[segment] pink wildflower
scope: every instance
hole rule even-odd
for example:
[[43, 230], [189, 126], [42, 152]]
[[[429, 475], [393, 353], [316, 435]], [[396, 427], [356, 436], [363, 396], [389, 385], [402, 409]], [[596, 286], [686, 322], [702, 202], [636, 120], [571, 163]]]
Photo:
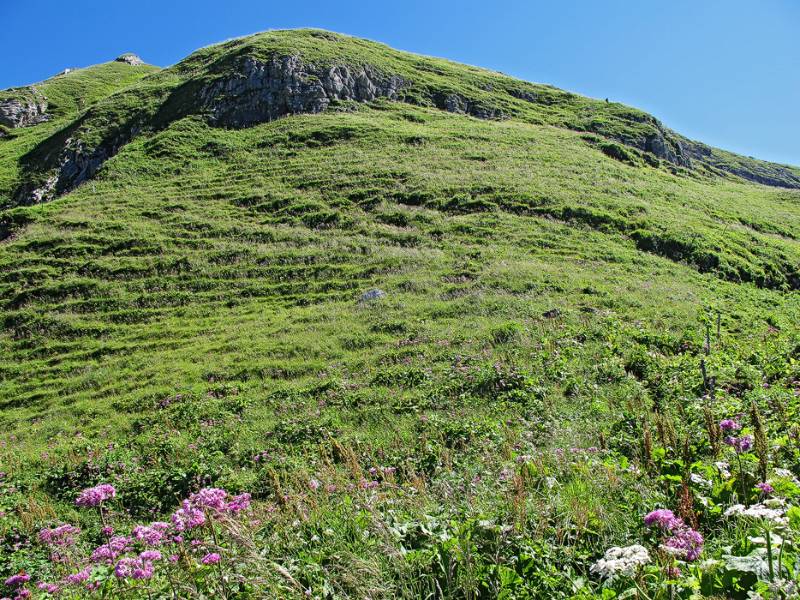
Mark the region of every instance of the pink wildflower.
[[697, 559], [702, 552], [704, 541], [703, 536], [697, 531], [689, 527], [684, 527], [676, 532], [663, 543], [667, 550], [675, 551], [682, 558], [688, 561], [693, 561]]
[[209, 565], [217, 564], [221, 561], [221, 556], [217, 553], [207, 553], [201, 560], [202, 564]]
[[308, 485], [312, 492], [313, 490], [314, 492], [318, 490], [321, 484], [320, 483], [317, 479], [313, 478], [309, 480], [309, 484]]
[[206, 518], [204, 512], [200, 509], [194, 507], [189, 500], [184, 500], [182, 507], [173, 514], [171, 518], [172, 524], [178, 532], [181, 532], [201, 526], [205, 524]]
[[149, 546], [157, 546], [162, 544], [165, 533], [169, 528], [171, 524], [164, 522], [152, 522], [149, 526], [139, 525], [135, 526], [132, 531], [133, 537]]
[[719, 426], [722, 431], [726, 433], [737, 431], [741, 429], [741, 425], [733, 419], [725, 419], [720, 422]]
[[749, 451], [752, 447], [753, 437], [749, 435], [738, 437], [729, 436], [724, 439], [725, 443], [733, 448], [737, 454]]
[[768, 495], [774, 493], [774, 488], [768, 483], [764, 482], [760, 482], [755, 485], [756, 489], [757, 488], [763, 493]]
[[99, 485], [83, 490], [79, 495], [75, 503], [77, 506], [88, 507], [94, 507], [99, 506], [103, 501], [116, 497], [116, 490], [111, 484], [100, 484]]
[[146, 561], [139, 558], [127, 557], [121, 559], [117, 564], [114, 571], [115, 576], [121, 579], [130, 578], [140, 580], [149, 579], [153, 576], [154, 570], [152, 562]]
[[227, 491], [217, 488], [204, 488], [189, 497], [189, 501], [192, 506], [202, 509], [207, 509], [221, 511], [225, 509], [226, 505]]
[[17, 587], [26, 583], [30, 580], [30, 575], [20, 570], [20, 572], [10, 577], [5, 580], [5, 585], [9, 587]]
[[53, 595], [57, 594], [60, 590], [59, 586], [54, 583], [41, 582], [37, 584], [37, 588], [41, 590], [46, 593]]
[[89, 566], [80, 571], [66, 576], [63, 581], [68, 584], [79, 584], [84, 582], [88, 580], [91, 572]]
[[240, 512], [245, 510], [250, 506], [251, 496], [249, 493], [244, 493], [239, 495], [233, 496], [227, 504], [225, 508], [226, 511], [234, 515], [238, 514]]
[[119, 556], [129, 550], [133, 542], [130, 537], [122, 536], [113, 536], [109, 542], [98, 547], [91, 553], [91, 560], [96, 563], [103, 562], [112, 562]]
[[656, 526], [666, 531], [671, 531], [682, 524], [682, 522], [671, 510], [665, 509], [658, 509], [647, 514], [644, 518], [645, 525], [649, 527]]
[[74, 526], [68, 524], [64, 524], [54, 528], [45, 528], [40, 531], [39, 536], [40, 541], [51, 546], [66, 547], [75, 545], [75, 537], [80, 534], [80, 529]]

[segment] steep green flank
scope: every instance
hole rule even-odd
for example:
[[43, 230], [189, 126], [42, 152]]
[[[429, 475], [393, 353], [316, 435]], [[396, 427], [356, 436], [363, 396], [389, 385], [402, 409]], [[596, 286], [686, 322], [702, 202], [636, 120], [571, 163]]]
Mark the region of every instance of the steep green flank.
[[[655, 507], [683, 508], [707, 537], [705, 557], [751, 552], [747, 536], [720, 516], [745, 484], [752, 490], [761, 464], [754, 453], [744, 457], [745, 479], [723, 479], [713, 464], [723, 458], [716, 422], [759, 407], [770, 436], [770, 468], [781, 466], [800, 476], [797, 424], [800, 411], [800, 190], [759, 185], [702, 167], [680, 167], [624, 142], [658, 127], [641, 112], [445, 61], [396, 52], [379, 44], [317, 31], [269, 33], [213, 46], [115, 93], [61, 91], [79, 116], [34, 126], [0, 142], [1, 188], [7, 192], [20, 175], [17, 158], [42, 152], [65, 128], [95, 144], [131, 121], [146, 124], [83, 185], [47, 203], [7, 209], [3, 217], [8, 236], [0, 245], [0, 436], [0, 541], [19, 550], [0, 553], [0, 576], [25, 569], [50, 582], [60, 571], [36, 537], [39, 528], [67, 521], [79, 524], [95, 546], [104, 541], [95, 512], [75, 510], [74, 499], [83, 487], [107, 481], [119, 490], [113, 507], [117, 520], [166, 518], [180, 499], [205, 484], [253, 494], [259, 518], [232, 569], [256, 574], [236, 597], [399, 598], [616, 598], [588, 568], [608, 547], [643, 541], [642, 514]], [[206, 111], [190, 102], [205, 83], [228, 75], [240, 56], [267, 58], [277, 54], [328, 64], [368, 64], [411, 81], [400, 101], [335, 102], [322, 113], [293, 115], [241, 129], [211, 126]], [[455, 93], [498, 113], [490, 120], [440, 109], [436, 98]], [[728, 598], [733, 576], [742, 598], [753, 582], [722, 567], [701, 593]], [[358, 301], [372, 287], [387, 293], [376, 301]], [[109, 598], [122, 589], [107, 568]], [[800, 497], [800, 487], [786, 480], [787, 498]], [[131, 598], [147, 590], [144, 584], [123, 589]], [[664, 579], [655, 563], [651, 584]], [[170, 596], [166, 583], [151, 596]]]
[[34, 126], [4, 131], [6, 137], [0, 136], [0, 208], [9, 201], [2, 198], [19, 183], [19, 163], [25, 155], [38, 145], [61, 130], [89, 107], [151, 74], [158, 71], [158, 67], [147, 65], [132, 66], [122, 62], [113, 61], [89, 67], [73, 70], [31, 86], [0, 91], [0, 102], [10, 99], [27, 100], [37, 95], [46, 97], [49, 120]]

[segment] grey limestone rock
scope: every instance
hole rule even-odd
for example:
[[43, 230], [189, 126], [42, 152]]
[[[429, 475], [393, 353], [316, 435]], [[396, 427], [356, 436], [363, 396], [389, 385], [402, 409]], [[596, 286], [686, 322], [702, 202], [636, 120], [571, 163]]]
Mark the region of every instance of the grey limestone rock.
[[365, 292], [360, 296], [359, 301], [360, 303], [364, 303], [373, 302], [385, 297], [386, 297], [386, 293], [384, 291], [377, 288], [373, 288]]
[[132, 53], [125, 53], [115, 59], [115, 62], [120, 62], [125, 63], [132, 66], [139, 66], [145, 64], [143, 60], [137, 55]]
[[10, 128], [16, 128], [30, 126], [48, 120], [49, 116], [45, 113], [48, 107], [46, 98], [34, 88], [30, 87], [23, 90], [17, 97], [0, 100], [0, 124]]
[[285, 115], [322, 112], [334, 101], [351, 101], [366, 102], [381, 97], [396, 99], [405, 82], [399, 76], [387, 75], [368, 65], [356, 67], [343, 65], [326, 67], [319, 67], [304, 63], [298, 56], [281, 56], [263, 62], [251, 57], [244, 57], [239, 66], [233, 73], [211, 82], [200, 93], [201, 104], [210, 111], [210, 121], [215, 124], [233, 127], [242, 127], [275, 119]]

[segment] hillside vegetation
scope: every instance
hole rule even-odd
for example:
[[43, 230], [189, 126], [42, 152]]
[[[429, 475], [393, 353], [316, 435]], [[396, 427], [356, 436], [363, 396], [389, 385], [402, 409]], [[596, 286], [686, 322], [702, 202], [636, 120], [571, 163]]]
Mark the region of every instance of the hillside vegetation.
[[[7, 131], [0, 139], [0, 467], [0, 575], [31, 574], [31, 582], [12, 581], [5, 593], [53, 581], [67, 597], [565, 598], [626, 597], [790, 597], [800, 564], [794, 545], [767, 555], [761, 521], [731, 514], [730, 507], [780, 500], [774, 538], [798, 540], [800, 477], [800, 169], [740, 157], [687, 140], [641, 111], [464, 65], [390, 50], [381, 44], [314, 30], [268, 32], [210, 47], [165, 70], [113, 62], [59, 76], [36, 86], [48, 99], [51, 120]], [[175, 509], [190, 496], [183, 510], [201, 510], [203, 525], [174, 529], [153, 545], [134, 535], [111, 553], [112, 538], [150, 521], [183, 523]], [[649, 561], [608, 578], [610, 566], [593, 568], [609, 549], [637, 544], [649, 548]], [[250, 85], [270, 63], [295, 86], [288, 101], [283, 86], [265, 92]], [[702, 556], [663, 550], [688, 531], [703, 534]], [[333, 98], [327, 76], [334, 67], [357, 82]], [[81, 528], [62, 544], [39, 532], [65, 523]], [[671, 509], [676, 520], [648, 528], [641, 519], [656, 508]], [[83, 496], [82, 489], [111, 484], [115, 495]], [[157, 546], [163, 558], [140, 558]], [[729, 417], [742, 429], [718, 428]], [[374, 287], [384, 296], [359, 300]]]

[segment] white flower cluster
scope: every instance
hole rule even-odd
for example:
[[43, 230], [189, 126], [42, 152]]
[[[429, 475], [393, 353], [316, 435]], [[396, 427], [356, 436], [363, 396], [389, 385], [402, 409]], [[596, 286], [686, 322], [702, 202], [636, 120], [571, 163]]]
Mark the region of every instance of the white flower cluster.
[[702, 487], [707, 488], [712, 488], [712, 482], [704, 478], [699, 474], [695, 473], [691, 473], [690, 478], [691, 482]]
[[731, 475], [730, 471], [730, 467], [728, 463], [723, 461], [715, 462], [715, 467], [719, 470], [720, 474], [723, 479], [730, 479]]
[[590, 571], [605, 579], [613, 579], [618, 576], [633, 576], [637, 568], [650, 562], [650, 557], [647, 549], [641, 545], [636, 544], [625, 547], [613, 547], [608, 549], [605, 553], [604, 558], [600, 559], [590, 567]]
[[787, 511], [784, 503], [777, 499], [773, 499], [747, 507], [740, 504], [733, 505], [726, 510], [724, 516], [739, 516], [767, 520], [779, 525], [788, 525], [788, 520], [786, 516]]
[[798, 480], [790, 470], [781, 468], [776, 468], [772, 471], [777, 477], [791, 481], [795, 485], [800, 486], [800, 480]]

